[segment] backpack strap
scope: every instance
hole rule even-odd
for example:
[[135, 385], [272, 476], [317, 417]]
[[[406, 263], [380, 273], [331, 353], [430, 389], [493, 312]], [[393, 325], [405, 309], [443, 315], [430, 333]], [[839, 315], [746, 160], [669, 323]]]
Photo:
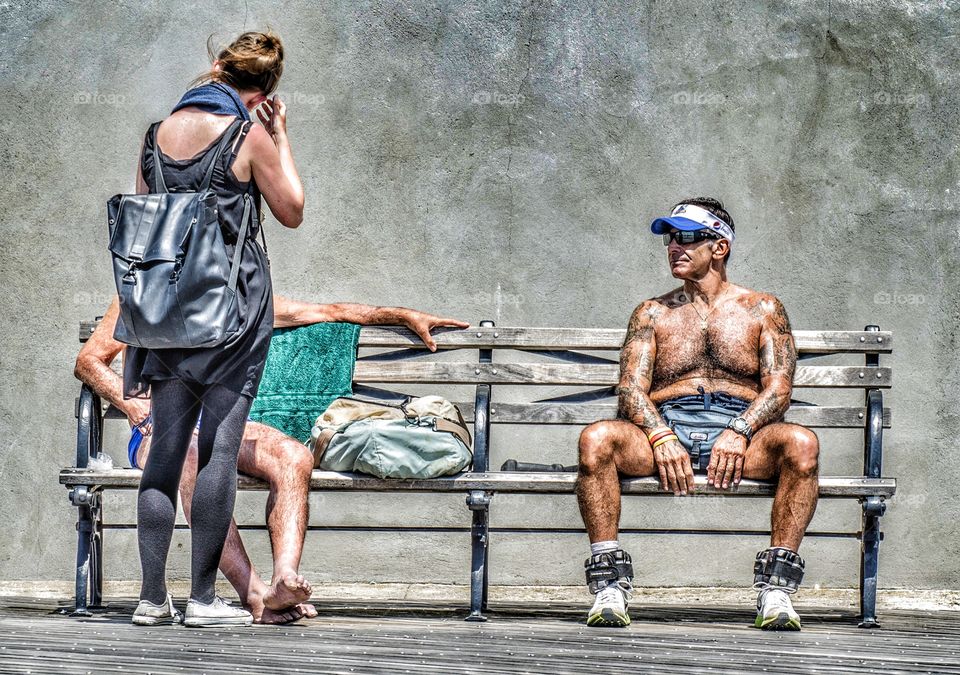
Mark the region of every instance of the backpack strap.
[[198, 192], [203, 192], [209, 189], [212, 179], [214, 171], [223, 153], [232, 140], [237, 128], [244, 122], [237, 117], [223, 134], [219, 143], [216, 148], [214, 155], [206, 171], [203, 181], [199, 187]]
[[244, 205], [241, 222], [240, 229], [235, 246], [228, 285], [229, 290], [236, 290], [243, 247], [247, 238], [250, 221], [252, 217], [251, 197], [249, 193], [245, 193], [243, 196]]
[[153, 193], [164, 193], [168, 192], [162, 174], [162, 167], [159, 156], [157, 137], [157, 132], [160, 122], [155, 122], [152, 128], [152, 155], [154, 170]]

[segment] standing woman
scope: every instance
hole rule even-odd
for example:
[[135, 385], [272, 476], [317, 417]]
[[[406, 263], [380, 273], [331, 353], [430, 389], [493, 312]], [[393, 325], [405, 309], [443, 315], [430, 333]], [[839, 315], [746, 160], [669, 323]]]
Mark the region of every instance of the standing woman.
[[[148, 349], [128, 346], [124, 362], [124, 393], [127, 398], [150, 392], [152, 401], [153, 446], [140, 483], [138, 499], [138, 540], [142, 571], [142, 589], [133, 624], [151, 625], [180, 619], [166, 587], [165, 567], [175, 522], [179, 478], [194, 428], [199, 424], [199, 465], [192, 511], [192, 588], [184, 622], [188, 625], [250, 625], [252, 616], [215, 595], [217, 568], [235, 503], [238, 454], [249, 409], [258, 388], [268, 350], [273, 321], [272, 288], [267, 253], [255, 240], [259, 227], [256, 221], [244, 241], [239, 240], [245, 193], [251, 193], [258, 214], [261, 194], [280, 223], [294, 229], [302, 222], [304, 194], [286, 134], [286, 106], [275, 96], [268, 98], [276, 90], [283, 68], [283, 47], [277, 34], [247, 31], [216, 55], [211, 71], [195, 80], [204, 84], [188, 91], [166, 119], [151, 126], [144, 140], [137, 180], [138, 194], [161, 191], [161, 184], [170, 192], [198, 190], [209, 166], [216, 161], [210, 188], [217, 193], [219, 225], [230, 260], [236, 246], [243, 246], [237, 289], [241, 331], [218, 347], [187, 349]], [[220, 156], [215, 152], [226, 134], [232, 136]], [[251, 122], [250, 112], [256, 110], [262, 126]], [[157, 181], [156, 166], [162, 170], [162, 182]]]

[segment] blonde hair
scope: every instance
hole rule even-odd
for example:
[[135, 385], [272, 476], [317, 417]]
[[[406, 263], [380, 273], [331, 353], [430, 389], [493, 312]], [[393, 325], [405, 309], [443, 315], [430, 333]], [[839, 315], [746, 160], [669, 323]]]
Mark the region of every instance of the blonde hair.
[[266, 32], [249, 31], [242, 34], [218, 52], [212, 47], [213, 34], [207, 39], [207, 49], [211, 60], [219, 62], [219, 68], [214, 68], [196, 78], [191, 82], [191, 86], [206, 82], [220, 82], [231, 86], [239, 91], [260, 90], [266, 95], [272, 94], [276, 89], [283, 71], [284, 51], [280, 37], [268, 29]]

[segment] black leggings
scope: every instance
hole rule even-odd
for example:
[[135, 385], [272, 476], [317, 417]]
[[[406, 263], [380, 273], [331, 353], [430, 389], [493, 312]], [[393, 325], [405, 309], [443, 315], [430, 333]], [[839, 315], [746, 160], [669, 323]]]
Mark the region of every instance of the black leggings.
[[191, 598], [208, 604], [214, 600], [217, 570], [234, 508], [237, 479], [237, 459], [252, 399], [218, 385], [204, 386], [175, 379], [155, 381], [151, 386], [153, 434], [150, 450], [139, 488], [138, 501], [138, 540], [143, 581], [140, 598], [158, 604], [166, 601], [165, 567], [175, 522], [179, 481], [193, 432], [202, 411], [198, 445], [198, 472], [191, 513], [192, 581]]

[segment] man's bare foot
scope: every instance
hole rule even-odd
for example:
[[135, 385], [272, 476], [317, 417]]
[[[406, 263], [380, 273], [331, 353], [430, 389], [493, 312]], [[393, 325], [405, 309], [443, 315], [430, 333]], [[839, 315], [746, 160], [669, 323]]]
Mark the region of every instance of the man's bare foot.
[[292, 623], [304, 617], [304, 615], [298, 605], [283, 611], [275, 611], [264, 607], [260, 620], [255, 619], [255, 622], [263, 625], [279, 625]]
[[[247, 599], [247, 603], [244, 605], [253, 616], [254, 623], [266, 625], [278, 625], [290, 623], [298, 620], [308, 615], [299, 605], [282, 611], [275, 611], [265, 607], [263, 602], [262, 595], [258, 594], [250, 594]], [[317, 611], [314, 608], [314, 617]]]
[[309, 600], [313, 589], [303, 576], [291, 574], [277, 578], [263, 595], [263, 603], [266, 608], [279, 611], [287, 609]]
[[301, 613], [303, 618], [314, 618], [318, 616], [318, 612], [314, 605], [309, 603], [302, 603], [297, 605], [297, 609], [299, 609]]

